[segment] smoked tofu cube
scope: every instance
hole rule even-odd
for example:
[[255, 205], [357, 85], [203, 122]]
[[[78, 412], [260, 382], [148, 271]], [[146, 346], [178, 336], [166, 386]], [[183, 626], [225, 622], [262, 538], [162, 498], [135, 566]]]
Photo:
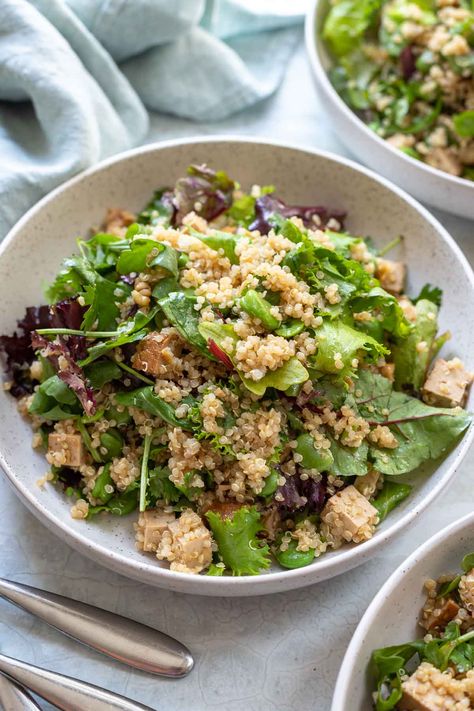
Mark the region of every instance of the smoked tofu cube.
[[149, 510], [140, 514], [137, 529], [137, 543], [138, 547], [146, 552], [156, 552], [164, 532], [175, 519], [174, 513], [167, 513], [157, 510]]
[[467, 371], [459, 357], [448, 361], [441, 359], [437, 360], [429, 374], [422, 389], [422, 395], [423, 399], [427, 404], [442, 407], [454, 407], [463, 405], [467, 394], [467, 390], [472, 380], [472, 374]]
[[210, 532], [205, 526], [200, 516], [188, 508], [182, 512], [181, 516], [174, 521], [169, 527], [172, 539], [171, 544], [171, 555], [167, 556], [170, 561], [170, 569], [179, 572], [198, 573], [212, 563], [212, 540]]
[[395, 364], [393, 363], [387, 363], [379, 367], [379, 371], [382, 376], [386, 378], [390, 381], [392, 382], [394, 381], [395, 373]]
[[427, 619], [423, 621], [423, 627], [429, 631], [435, 630], [436, 628], [443, 629], [449, 622], [455, 618], [460, 608], [458, 604], [453, 599], [448, 599], [437, 604]]
[[462, 602], [464, 607], [474, 616], [474, 568], [463, 576], [462, 575], [459, 585], [458, 591]]
[[175, 358], [174, 350], [172, 346], [176, 344], [177, 340], [176, 336], [173, 334], [162, 335], [157, 332], [152, 332], [139, 342], [136, 352], [132, 359], [132, 363], [133, 367], [155, 377], [162, 376], [169, 370]]
[[324, 535], [328, 534], [329, 539], [335, 548], [344, 541], [362, 542], [372, 537], [378, 518], [378, 510], [351, 484], [329, 498], [322, 512], [321, 516], [324, 526]]
[[85, 463], [85, 455], [82, 438], [79, 434], [50, 433], [48, 437], [48, 449], [47, 458], [48, 462], [54, 466], [67, 466], [73, 468], [77, 468]]
[[469, 698], [464, 692], [463, 683], [455, 679], [447, 672], [442, 672], [429, 663], [423, 662], [409, 678], [402, 683], [403, 696], [399, 704], [399, 708], [405, 711], [446, 711], [450, 709], [470, 709]]
[[123, 236], [126, 232], [126, 228], [135, 221], [135, 215], [125, 210], [114, 208], [110, 208], [107, 212], [104, 227], [105, 232], [119, 236]]
[[406, 274], [406, 268], [404, 263], [402, 262], [395, 261], [378, 258], [376, 264], [375, 276], [378, 278], [383, 289], [393, 294], [400, 294], [404, 289]]

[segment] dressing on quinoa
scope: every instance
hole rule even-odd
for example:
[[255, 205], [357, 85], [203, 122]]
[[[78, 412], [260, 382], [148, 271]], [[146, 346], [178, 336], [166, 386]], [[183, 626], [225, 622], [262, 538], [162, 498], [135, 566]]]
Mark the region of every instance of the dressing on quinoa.
[[377, 134], [408, 155], [447, 173], [470, 180], [474, 180], [474, 7], [471, 0], [333, 0], [324, 24], [323, 35], [336, 61], [330, 74], [333, 84], [344, 100]]
[[46, 293], [51, 306], [29, 307], [16, 335], [0, 337], [10, 379], [7, 385], [35, 430], [33, 445], [44, 449], [51, 469], [43, 480], [60, 484], [73, 500], [72, 517], [88, 520], [103, 512], [121, 516], [135, 512], [137, 546], [181, 572], [236, 575], [257, 574], [270, 566], [272, 556], [284, 568], [296, 568], [347, 542], [362, 543], [372, 536], [377, 525], [410, 493], [411, 485], [396, 478], [448, 452], [469, 423], [469, 415], [462, 409], [471, 377], [459, 359], [432, 361], [450, 334], [436, 334], [441, 290], [427, 285], [416, 299], [404, 295], [405, 264], [387, 259], [366, 240], [343, 231], [344, 213], [319, 207], [285, 205], [270, 186], [245, 193], [225, 173], [193, 165], [172, 189], [159, 190], [145, 210], [138, 215], [110, 209], [103, 230], [78, 243], [78, 253], [67, 259]]
[[377, 689], [373, 695], [376, 711], [407, 710], [434, 711], [467, 711], [474, 708], [474, 552], [465, 556], [461, 564], [462, 573], [441, 576], [438, 580], [425, 580], [426, 601], [421, 611], [419, 625], [425, 632], [424, 638], [416, 641], [378, 649], [373, 652], [371, 665]]

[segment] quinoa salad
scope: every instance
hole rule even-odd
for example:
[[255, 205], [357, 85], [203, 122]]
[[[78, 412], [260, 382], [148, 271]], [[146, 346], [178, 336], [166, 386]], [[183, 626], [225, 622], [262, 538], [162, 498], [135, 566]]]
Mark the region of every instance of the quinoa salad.
[[0, 337], [7, 375], [5, 385], [34, 429], [33, 447], [44, 450], [50, 468], [39, 484], [58, 486], [69, 499], [73, 519], [93, 520], [98, 516], [132, 514], [123, 524], [135, 529], [136, 547], [182, 573], [258, 575], [275, 562], [284, 568], [298, 568], [347, 543], [361, 544], [372, 537], [379, 523], [410, 494], [418, 466], [446, 455], [469, 425], [470, 417], [463, 407], [472, 377], [458, 358], [436, 358], [450, 333], [438, 334], [437, 318], [442, 296], [440, 288], [428, 285], [410, 298], [404, 291], [407, 264], [385, 257], [401, 237], [377, 251], [370, 240], [347, 233], [341, 209], [284, 204], [272, 186], [255, 186], [247, 193], [223, 172], [194, 164], [173, 187], [159, 190], [140, 214], [109, 208], [103, 227], [82, 240], [46, 289], [47, 304], [28, 308], [15, 334]]
[[468, 180], [474, 180], [474, 7], [471, 0], [333, 0], [323, 27], [323, 36], [336, 62], [330, 74], [333, 85], [344, 100], [371, 129], [393, 146], [437, 169]]
[[425, 631], [425, 637], [416, 641], [375, 650], [372, 655], [371, 665], [377, 689], [374, 693], [374, 706], [377, 711], [389, 711], [393, 709], [400, 711], [466, 711], [474, 708], [474, 552], [463, 557], [460, 572], [425, 581], [426, 601], [421, 611], [418, 625]]

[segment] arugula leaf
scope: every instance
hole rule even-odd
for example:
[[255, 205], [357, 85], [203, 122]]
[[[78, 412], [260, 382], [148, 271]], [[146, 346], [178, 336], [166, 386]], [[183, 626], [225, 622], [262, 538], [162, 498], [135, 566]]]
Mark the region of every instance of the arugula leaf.
[[[419, 390], [424, 381], [426, 372], [431, 359], [431, 348], [438, 329], [437, 320], [438, 308], [432, 300], [421, 299], [416, 302], [416, 321], [412, 330], [406, 339], [392, 346], [392, 358], [395, 365], [395, 385], [398, 389], [405, 385], [411, 385], [415, 390]], [[419, 350], [419, 345], [424, 342], [426, 346], [424, 350]]]
[[30, 414], [39, 415], [46, 420], [57, 421], [70, 418], [80, 414], [80, 404], [73, 390], [63, 381], [57, 375], [53, 375], [39, 385], [35, 393], [29, 409]]
[[307, 381], [309, 377], [308, 371], [306, 369], [294, 355], [275, 371], [268, 371], [264, 377], [257, 381], [252, 380], [243, 376], [239, 373], [242, 381], [247, 389], [259, 396], [263, 396], [267, 388], [272, 387], [278, 390], [285, 391], [292, 385], [299, 384]]
[[121, 282], [114, 282], [99, 275], [97, 276], [94, 284], [86, 286], [84, 296], [85, 303], [89, 306], [85, 314], [81, 327], [85, 331], [90, 331], [97, 321], [96, 331], [110, 331], [116, 329], [120, 312], [116, 302], [123, 302], [130, 295], [131, 290], [129, 286]]
[[464, 556], [461, 565], [462, 570], [466, 573], [470, 572], [474, 567], [474, 553], [471, 553]]
[[438, 287], [433, 286], [427, 282], [422, 288], [418, 296], [411, 301], [415, 304], [419, 301], [424, 299], [433, 302], [438, 308], [441, 307], [442, 297], [442, 290]]
[[449, 595], [449, 594], [457, 589], [461, 580], [461, 575], [458, 575], [450, 581], [447, 581], [441, 585], [438, 591], [437, 598], [445, 597]]
[[192, 429], [188, 419], [180, 419], [176, 417], [174, 408], [164, 400], [154, 393], [153, 386], [147, 386], [131, 391], [118, 393], [114, 396], [117, 404], [136, 407], [152, 414], [160, 417], [174, 427], [179, 427], [188, 430]]
[[87, 240], [78, 240], [78, 245], [81, 253], [98, 273], [108, 272], [114, 269], [120, 252], [128, 248], [129, 244], [128, 240], [112, 234], [98, 232]]
[[144, 270], [159, 267], [176, 278], [178, 277], [178, 256], [177, 251], [167, 245], [145, 237], [137, 236], [130, 244], [130, 249], [123, 251], [120, 255], [117, 264], [117, 272], [120, 274], [138, 273]]
[[209, 523], [223, 561], [228, 568], [232, 570], [234, 575], [255, 575], [270, 566], [269, 546], [256, 539], [257, 534], [263, 529], [259, 511], [254, 506], [240, 508], [230, 517], [224, 519], [218, 514], [210, 510], [205, 514]]
[[396, 297], [390, 294], [380, 287], [375, 287], [366, 293], [351, 299], [350, 305], [353, 312], [370, 311], [374, 312], [375, 318], [368, 322], [358, 322], [357, 327], [362, 330], [367, 330], [367, 333], [379, 340], [383, 340], [384, 331], [388, 332], [394, 336], [400, 338], [405, 338], [409, 335], [412, 328], [410, 324], [407, 320], [401, 307]]
[[410, 494], [413, 488], [411, 485], [386, 481], [381, 491], [375, 499], [371, 503], [379, 511], [379, 523], [383, 521], [390, 512]]
[[[379, 357], [388, 353], [387, 348], [370, 336], [351, 327], [341, 321], [336, 322], [326, 321], [315, 331], [318, 344], [318, 350], [312, 361], [314, 368], [324, 373], [337, 374], [342, 378], [355, 370], [352, 361], [365, 353], [371, 360], [375, 360]], [[342, 362], [343, 367], [339, 368], [335, 365], [338, 360]], [[339, 357], [335, 358], [337, 353]]]
[[199, 350], [204, 355], [214, 361], [215, 359], [208, 349], [207, 341], [200, 331], [199, 325], [200, 321], [199, 313], [194, 307], [197, 302], [195, 297], [178, 291], [170, 293], [159, 301], [160, 306], [169, 322], [175, 326], [182, 338]]
[[62, 264], [62, 267], [55, 279], [45, 292], [47, 298], [50, 303], [54, 303], [75, 295], [82, 291], [83, 287], [88, 284], [94, 284], [97, 277], [97, 273], [93, 268], [85, 257], [76, 255], [65, 259]]
[[94, 361], [111, 350], [142, 339], [147, 334], [147, 330], [144, 329], [136, 332], [125, 332], [116, 331], [121, 334], [114, 339], [103, 342], [99, 342], [88, 348], [88, 356], [79, 363], [83, 367], [89, 365]]
[[386, 475], [396, 475], [412, 471], [427, 459], [435, 459], [450, 449], [465, 429], [470, 425], [471, 415], [463, 410], [453, 408], [437, 408], [429, 406], [419, 400], [401, 392], [394, 391], [389, 380], [367, 370], [360, 370], [356, 389], [363, 394], [356, 399], [361, 415], [374, 425], [383, 425], [389, 428], [399, 443], [395, 449], [383, 449], [370, 445], [370, 454], [376, 469]]
[[113, 360], [107, 360], [96, 362], [92, 364], [84, 369], [85, 374], [92, 388], [99, 390], [103, 387], [103, 385], [115, 379], [121, 379], [121, 369]]
[[330, 469], [334, 461], [331, 451], [327, 449], [320, 449], [316, 447], [314, 438], [308, 433], [301, 433], [296, 439], [296, 445], [295, 452], [300, 455], [302, 458], [300, 463], [302, 467], [310, 469], [316, 469], [321, 472]]
[[347, 54], [356, 48], [362, 39], [365, 32], [371, 26], [382, 3], [381, 0], [338, 0], [331, 8], [326, 18], [323, 28], [323, 35], [333, 52], [337, 55]]

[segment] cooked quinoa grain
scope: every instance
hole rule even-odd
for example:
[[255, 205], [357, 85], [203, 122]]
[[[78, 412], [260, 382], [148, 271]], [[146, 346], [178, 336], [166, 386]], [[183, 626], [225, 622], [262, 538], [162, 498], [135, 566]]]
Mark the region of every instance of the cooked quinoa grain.
[[[51, 305], [29, 309], [20, 336], [1, 337], [0, 346], [7, 357], [9, 392], [18, 399], [18, 411], [32, 422], [34, 448], [44, 447], [51, 470], [39, 483], [60, 485], [71, 500], [71, 516], [78, 521], [108, 514], [134, 518], [137, 548], [179, 573], [251, 575], [267, 569], [274, 558], [282, 567], [297, 568], [346, 543], [362, 543], [373, 536], [380, 521], [410, 492], [410, 485], [396, 482], [397, 476], [415, 470], [427, 457], [445, 454], [468, 424], [469, 416], [459, 406], [465, 399], [472, 375], [458, 359], [429, 363], [437, 332], [438, 290], [425, 289], [415, 301], [404, 293], [406, 264], [379, 257], [367, 241], [344, 232], [344, 213], [323, 208], [287, 206], [274, 196], [273, 189], [255, 186], [247, 195], [224, 173], [193, 165], [173, 189], [161, 191], [136, 217], [121, 209], [108, 211], [105, 229], [80, 242], [80, 255], [70, 258], [46, 292]], [[429, 415], [431, 435], [416, 423]]]

